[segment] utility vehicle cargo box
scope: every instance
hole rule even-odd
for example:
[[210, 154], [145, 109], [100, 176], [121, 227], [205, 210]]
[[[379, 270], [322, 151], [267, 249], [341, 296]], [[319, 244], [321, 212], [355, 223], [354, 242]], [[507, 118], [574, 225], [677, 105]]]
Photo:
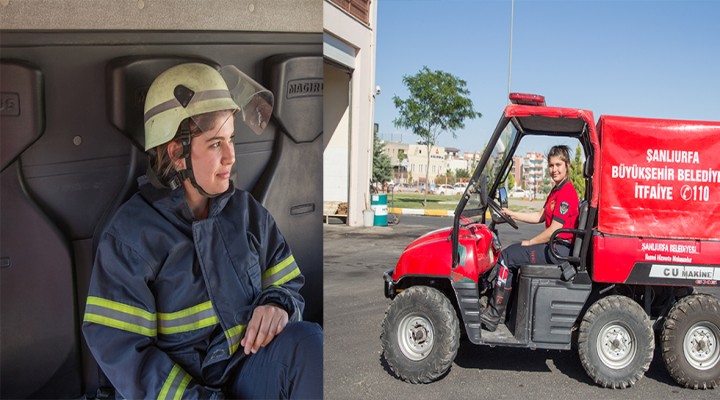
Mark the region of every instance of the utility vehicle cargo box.
[[698, 279], [711, 283], [720, 279], [720, 268], [711, 268], [698, 272], [692, 268], [717, 264], [720, 257], [720, 129], [720, 122], [679, 121], [607, 116], [600, 116], [597, 128], [601, 146], [601, 171], [596, 171], [595, 190], [599, 190], [598, 219], [597, 234], [593, 240], [595, 265], [594, 278], [605, 282], [645, 281], [649, 278], [667, 279], [671, 276], [688, 278], [690, 284], [697, 284]]

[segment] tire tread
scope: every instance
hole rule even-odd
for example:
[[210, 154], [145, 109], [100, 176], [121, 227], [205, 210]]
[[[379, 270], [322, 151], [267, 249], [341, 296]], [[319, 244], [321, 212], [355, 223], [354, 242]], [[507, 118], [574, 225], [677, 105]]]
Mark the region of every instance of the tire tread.
[[[449, 370], [457, 354], [460, 340], [460, 331], [458, 319], [455, 310], [450, 302], [443, 293], [436, 289], [426, 286], [415, 286], [401, 292], [390, 305], [386, 311], [382, 326], [381, 337], [383, 348], [383, 356], [391, 370], [396, 376], [405, 381], [412, 383], [429, 383], [435, 381]], [[419, 304], [432, 305], [441, 323], [434, 323], [435, 329], [435, 343], [431, 354], [422, 362], [427, 363], [420, 368], [411, 368], [412, 366], [417, 367], [417, 363], [406, 358], [398, 347], [396, 341], [396, 331], [397, 327], [392, 323], [397, 321], [404, 308], [417, 306]]]

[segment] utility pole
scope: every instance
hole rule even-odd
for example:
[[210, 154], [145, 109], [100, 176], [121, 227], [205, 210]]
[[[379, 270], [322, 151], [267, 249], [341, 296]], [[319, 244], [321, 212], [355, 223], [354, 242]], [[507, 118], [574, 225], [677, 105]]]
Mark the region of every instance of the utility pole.
[[509, 105], [510, 102], [509, 97], [511, 89], [512, 65], [512, 59], [513, 39], [513, 35], [514, 13], [514, 0], [511, 0], [511, 7], [510, 30], [510, 34], [509, 57], [508, 80], [508, 95], [507, 100]]

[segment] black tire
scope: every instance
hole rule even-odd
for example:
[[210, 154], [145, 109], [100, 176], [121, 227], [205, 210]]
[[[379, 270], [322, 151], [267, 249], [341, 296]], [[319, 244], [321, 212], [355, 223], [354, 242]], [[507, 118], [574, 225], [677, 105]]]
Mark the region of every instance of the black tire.
[[589, 377], [601, 387], [618, 389], [630, 387], [643, 377], [651, 363], [655, 346], [654, 335], [651, 322], [644, 310], [633, 300], [624, 296], [615, 295], [602, 298], [589, 307], [583, 318], [578, 335], [578, 351], [581, 362]]
[[459, 346], [460, 334], [459, 322], [455, 311], [450, 301], [439, 291], [433, 288], [424, 286], [415, 286], [401, 292], [393, 301], [387, 310], [383, 324], [381, 338], [384, 357], [393, 373], [401, 379], [413, 383], [427, 383], [435, 381], [449, 370], [455, 358]]
[[661, 348], [664, 362], [669, 373], [678, 384], [687, 388], [700, 389], [708, 389], [720, 387], [720, 300], [710, 295], [704, 294], [685, 296], [675, 304], [668, 314], [662, 330]]

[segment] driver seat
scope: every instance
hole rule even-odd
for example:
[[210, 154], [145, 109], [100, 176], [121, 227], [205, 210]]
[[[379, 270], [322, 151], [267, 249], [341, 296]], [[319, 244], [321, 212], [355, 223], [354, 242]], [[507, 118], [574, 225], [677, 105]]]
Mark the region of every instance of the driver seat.
[[564, 261], [560, 264], [536, 265], [525, 265], [520, 268], [520, 276], [531, 276], [535, 278], [552, 279], [561, 279], [567, 281], [572, 280], [577, 273], [577, 269], [582, 262], [582, 252], [586, 231], [586, 227], [588, 216], [589, 205], [587, 201], [583, 201], [579, 208], [579, 214], [576, 229], [559, 229], [552, 234], [550, 241], [552, 244], [560, 233], [571, 233], [574, 237], [574, 242], [572, 247], [570, 256], [565, 257], [554, 253], [551, 247], [554, 257]]

